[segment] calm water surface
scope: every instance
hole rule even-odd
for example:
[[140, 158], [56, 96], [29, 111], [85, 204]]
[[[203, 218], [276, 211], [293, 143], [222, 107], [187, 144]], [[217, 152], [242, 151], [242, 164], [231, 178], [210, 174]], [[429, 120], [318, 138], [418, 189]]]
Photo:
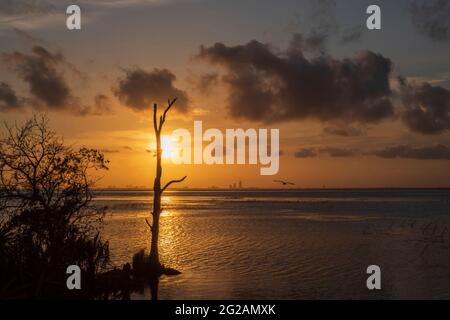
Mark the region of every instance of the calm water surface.
[[[161, 299], [315, 299], [370, 298], [450, 298], [450, 223], [449, 212], [450, 190], [308, 190], [290, 191], [262, 190], [222, 191], [218, 190], [190, 191], [168, 191], [163, 198], [164, 210], [161, 220], [160, 248], [163, 263], [182, 272], [179, 276], [161, 278], [159, 295]], [[108, 191], [98, 191], [95, 201], [96, 205], [107, 205], [109, 209], [103, 236], [109, 240], [113, 263], [118, 266], [130, 261], [133, 254], [142, 248], [149, 248], [149, 230], [144, 219], [150, 216], [152, 194], [148, 191]], [[382, 270], [382, 291], [374, 292], [366, 289], [366, 267], [372, 264], [378, 264]], [[148, 298], [148, 293], [134, 295], [136, 299]]]

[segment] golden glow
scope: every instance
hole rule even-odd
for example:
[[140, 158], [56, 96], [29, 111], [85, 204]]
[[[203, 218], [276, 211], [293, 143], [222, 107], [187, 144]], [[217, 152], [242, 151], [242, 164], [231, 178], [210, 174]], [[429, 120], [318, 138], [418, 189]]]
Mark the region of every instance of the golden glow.
[[172, 140], [172, 137], [163, 135], [164, 136], [161, 136], [162, 159], [173, 159], [178, 153], [176, 145]]

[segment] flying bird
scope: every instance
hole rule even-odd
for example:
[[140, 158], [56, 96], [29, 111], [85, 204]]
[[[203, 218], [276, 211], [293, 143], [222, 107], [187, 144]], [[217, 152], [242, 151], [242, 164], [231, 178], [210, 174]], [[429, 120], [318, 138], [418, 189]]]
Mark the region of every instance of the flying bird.
[[291, 182], [280, 180], [274, 180], [274, 182], [276, 182], [280, 183], [284, 186], [289, 185], [294, 185], [296, 184]]

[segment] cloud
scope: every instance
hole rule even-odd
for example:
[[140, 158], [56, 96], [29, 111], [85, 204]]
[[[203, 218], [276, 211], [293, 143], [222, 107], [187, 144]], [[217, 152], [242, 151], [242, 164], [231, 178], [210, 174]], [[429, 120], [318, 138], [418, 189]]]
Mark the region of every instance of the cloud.
[[315, 149], [311, 148], [304, 148], [295, 152], [294, 157], [297, 158], [312, 158], [317, 156], [317, 153]]
[[335, 127], [326, 127], [322, 130], [326, 133], [331, 135], [335, 135], [345, 137], [350, 137], [361, 136], [363, 133], [361, 129], [349, 126], [345, 126], [341, 127], [333, 126]]
[[332, 157], [349, 157], [354, 156], [358, 154], [358, 150], [354, 149], [345, 148], [331, 147], [321, 148], [320, 152], [323, 153], [327, 154]]
[[404, 122], [412, 131], [424, 134], [438, 134], [450, 129], [450, 91], [440, 86], [433, 86], [427, 82], [419, 84], [413, 81], [408, 81], [400, 77], [399, 82], [400, 86], [399, 93], [405, 110], [402, 117]]
[[[80, 116], [86, 116], [93, 115], [97, 116], [109, 114], [113, 114], [114, 113], [111, 107], [111, 101], [109, 97], [103, 94], [97, 94], [94, 98], [94, 103], [91, 105], [81, 105], [77, 104], [72, 110], [73, 114]], [[78, 101], [78, 99], [75, 100]]]
[[32, 108], [37, 110], [58, 111], [66, 111], [81, 116], [92, 114], [99, 115], [110, 111], [108, 105], [109, 101], [107, 97], [103, 95], [96, 95], [93, 106], [83, 105], [78, 97], [74, 96], [70, 87], [64, 76], [64, 70], [67, 69], [72, 73], [83, 79], [86, 79], [81, 72], [60, 53], [53, 53], [41, 46], [35, 45], [29, 54], [18, 51], [10, 53], [2, 53], [1, 60], [23, 80], [28, 86], [31, 98], [22, 99], [27, 101], [27, 105]]
[[0, 111], [3, 111], [16, 110], [21, 107], [21, 103], [20, 101], [21, 99], [17, 96], [15, 91], [10, 87], [10, 85], [4, 82], [0, 82]]
[[381, 149], [365, 151], [354, 148], [331, 147], [313, 148], [303, 148], [294, 153], [295, 158], [313, 158], [323, 154], [335, 158], [339, 158], [359, 156], [375, 156], [386, 159], [403, 159], [426, 160], [450, 160], [450, 148], [441, 144], [437, 144], [432, 146], [416, 147], [405, 145], [390, 146]]
[[347, 44], [355, 42], [361, 40], [363, 34], [363, 30], [365, 30], [365, 27], [361, 25], [356, 25], [356, 26], [344, 29], [341, 36], [339, 40], [341, 44]]
[[327, 50], [328, 42], [332, 36], [336, 35], [337, 31], [337, 27], [332, 27], [328, 24], [330, 19], [317, 18], [302, 29], [308, 31], [304, 31], [301, 33], [295, 32], [293, 35], [288, 47], [287, 51], [291, 51], [291, 53], [296, 53], [294, 52], [299, 51], [303, 54], [312, 56], [323, 55]]
[[427, 160], [450, 160], [450, 148], [441, 144], [433, 146], [421, 147], [417, 148], [405, 145], [389, 147], [379, 150], [374, 151], [373, 154], [383, 158], [389, 159], [400, 158], [408, 159]]
[[111, 107], [111, 101], [109, 97], [103, 94], [99, 94], [94, 97], [94, 103], [96, 111], [100, 113], [110, 113], [112, 112]]
[[293, 55], [298, 54], [302, 55], [303, 53], [324, 54], [325, 52], [325, 47], [327, 36], [326, 34], [321, 34], [314, 31], [309, 34], [306, 38], [303, 34], [297, 33], [293, 35], [288, 48], [288, 52]]
[[314, 44], [314, 39], [319, 40], [316, 44], [320, 44], [320, 51], [316, 52], [324, 52], [327, 42], [333, 38], [337, 40], [340, 44], [344, 45], [359, 41], [362, 37], [366, 26], [360, 24], [351, 26], [341, 26], [339, 23], [336, 11], [337, 11], [337, 2], [333, 0], [309, 0], [304, 10], [304, 18], [301, 20], [307, 22], [303, 25], [302, 30], [308, 30], [306, 33], [308, 38], [310, 38]]
[[321, 148], [303, 148], [294, 153], [295, 158], [311, 158], [316, 157], [319, 155], [327, 155], [331, 157], [335, 157], [339, 158], [344, 157], [350, 157], [354, 156], [359, 155], [359, 150], [355, 149], [335, 147], [325, 147]]
[[419, 1], [411, 1], [409, 8], [413, 24], [418, 31], [435, 41], [444, 41], [450, 39], [450, 2], [447, 0], [428, 0], [426, 1], [423, 0]]
[[177, 98], [176, 110], [183, 112], [187, 112], [189, 100], [186, 93], [175, 87], [173, 83], [176, 79], [175, 75], [167, 69], [158, 69], [156, 68], [149, 72], [139, 68], [126, 71], [125, 77], [118, 80], [117, 86], [113, 91], [122, 103], [136, 111], [143, 111], [152, 108], [153, 103], [166, 104], [168, 99]]
[[194, 83], [195, 89], [201, 93], [205, 94], [209, 94], [214, 87], [218, 85], [219, 81], [219, 76], [216, 72], [212, 72], [210, 73], [206, 73], [197, 75], [194, 79], [190, 79], [190, 81]]
[[71, 91], [64, 78], [57, 68], [63, 63], [64, 59], [60, 53], [53, 54], [40, 46], [34, 46], [30, 55], [16, 51], [10, 54], [2, 54], [3, 60], [13, 65], [18, 74], [28, 85], [32, 96], [47, 106], [51, 109], [62, 108], [70, 103], [72, 99]]
[[229, 86], [228, 110], [232, 117], [270, 123], [298, 119], [313, 118], [325, 121], [343, 120], [349, 123], [354, 122], [367, 123], [376, 122], [393, 116], [393, 107], [390, 100], [391, 92], [389, 81], [392, 65], [390, 60], [379, 54], [368, 51], [360, 51], [351, 58], [337, 59], [323, 55], [309, 59], [304, 56], [300, 47], [292, 51], [292, 46], [285, 52], [275, 53], [269, 46], [254, 40], [244, 45], [230, 46], [218, 43], [210, 47], [202, 46], [196, 58], [221, 67], [226, 71], [223, 81]]
[[326, 35], [335, 32], [337, 32], [338, 26], [336, 15], [336, 1], [332, 0], [309, 0], [305, 9], [306, 9], [307, 14], [306, 18], [311, 29], [311, 32], [318, 34], [322, 34]]

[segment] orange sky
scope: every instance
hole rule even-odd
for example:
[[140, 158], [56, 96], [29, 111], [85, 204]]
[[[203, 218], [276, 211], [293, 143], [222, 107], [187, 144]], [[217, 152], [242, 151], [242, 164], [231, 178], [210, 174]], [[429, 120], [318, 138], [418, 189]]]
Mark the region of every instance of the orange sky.
[[[274, 178], [295, 182], [298, 188], [381, 187], [450, 187], [450, 160], [448, 155], [435, 159], [418, 159], [414, 156], [400, 156], [396, 158], [385, 158], [375, 155], [374, 151], [397, 146], [408, 146], [416, 150], [439, 145], [447, 147], [450, 135], [447, 128], [431, 135], [412, 130], [403, 123], [398, 97], [393, 97], [395, 114], [378, 121], [352, 122], [345, 118], [325, 120], [314, 116], [298, 116], [274, 122], [252, 120], [248, 117], [235, 117], [230, 112], [230, 88], [226, 78], [237, 71], [231, 67], [194, 58], [202, 45], [209, 49], [218, 41], [227, 47], [244, 46], [254, 39], [261, 43], [269, 43], [274, 52], [286, 50], [294, 34], [310, 32], [315, 22], [302, 17], [311, 9], [306, 1], [293, 3], [287, 0], [285, 7], [267, 0], [258, 5], [253, 1], [229, 4], [204, 1], [163, 1], [159, 4], [145, 4], [138, 1], [129, 4], [125, 1], [123, 6], [92, 3], [83, 6], [86, 17], [81, 32], [69, 32], [58, 21], [65, 16], [57, 12], [37, 12], [29, 20], [25, 14], [14, 13], [14, 19], [0, 12], [0, 52], [2, 56], [0, 67], [0, 82], [8, 83], [24, 101], [38, 101], [20, 70], [12, 68], [11, 55], [16, 50], [26, 57], [15, 64], [19, 67], [33, 58], [33, 47], [40, 46], [52, 54], [60, 53], [63, 57], [62, 62], [48, 62], [70, 89], [73, 106], [92, 106], [95, 96], [101, 94], [108, 97], [108, 111], [79, 116], [67, 106], [47, 107], [43, 105], [39, 109], [47, 112], [56, 131], [64, 137], [67, 143], [101, 149], [110, 161], [110, 170], [104, 173], [98, 187], [152, 187], [155, 159], [149, 150], [154, 142], [150, 111], [139, 111], [128, 106], [116, 93], [119, 79], [124, 79], [126, 70], [139, 69], [151, 73], [154, 68], [167, 69], [175, 76], [172, 85], [186, 94], [189, 100], [186, 114], [179, 112], [180, 104], [169, 114], [164, 135], [179, 127], [192, 130], [193, 120], [202, 120], [204, 128], [280, 128], [280, 172], [275, 176], [260, 176], [259, 165], [173, 165], [169, 159], [164, 159], [164, 180], [188, 175], [188, 179], [179, 187], [204, 188], [215, 186], [226, 188], [234, 182], [242, 181], [244, 187], [277, 188]], [[360, 50], [369, 50], [381, 54], [392, 61], [393, 67], [389, 81], [396, 91], [396, 77], [402, 75], [409, 81], [425, 82], [448, 90], [450, 79], [450, 41], [435, 42], [415, 31], [408, 15], [393, 4], [386, 4], [386, 26], [382, 31], [372, 33], [364, 30], [359, 41], [344, 44], [335, 31], [327, 33], [326, 54], [339, 62]], [[352, 5], [340, 4], [333, 19], [340, 29], [360, 24], [357, 13], [365, 6], [360, 0]], [[35, 105], [1, 112], [0, 117], [7, 121], [23, 121], [36, 110]], [[210, 73], [218, 76], [207, 88], [199, 89], [201, 76]], [[334, 134], [328, 128], [354, 128], [358, 133], [347, 136]], [[305, 149], [315, 151], [312, 157], [296, 157], [295, 153]], [[331, 148], [351, 152], [346, 155], [332, 155]]]

